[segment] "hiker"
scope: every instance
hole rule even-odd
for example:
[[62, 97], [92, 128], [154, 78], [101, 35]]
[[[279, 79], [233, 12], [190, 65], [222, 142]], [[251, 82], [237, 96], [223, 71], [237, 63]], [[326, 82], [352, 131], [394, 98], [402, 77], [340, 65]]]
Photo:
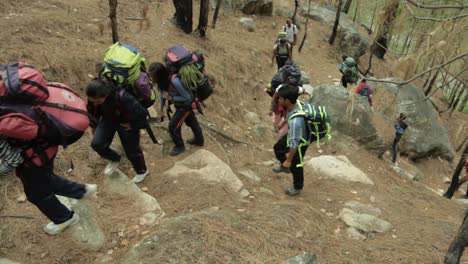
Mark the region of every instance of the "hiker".
[[274, 45], [272, 56], [271, 64], [273, 67], [273, 63], [276, 57], [277, 68], [278, 70], [286, 64], [284, 63], [288, 60], [292, 60], [292, 53], [291, 44], [288, 43], [285, 35], [280, 35], [279, 41]]
[[163, 123], [164, 119], [164, 111], [165, 107], [167, 108], [166, 113], [168, 120], [170, 120], [173, 113], [171, 106], [172, 102], [167, 100], [166, 100], [168, 93], [170, 82], [169, 77], [169, 72], [165, 66], [161, 63], [157, 62], [151, 64], [148, 71], [153, 83], [157, 85], [159, 93], [159, 98], [160, 98], [159, 102], [160, 106], [159, 110], [160, 114], [160, 123]]
[[7, 175], [16, 169], [16, 175], [21, 180], [27, 200], [33, 204], [51, 221], [44, 227], [44, 231], [52, 236], [58, 234], [79, 221], [79, 216], [60, 202], [56, 195], [77, 199], [85, 198], [96, 192], [97, 188], [96, 184], [82, 184], [68, 180], [54, 173], [54, 161], [60, 145], [65, 147], [77, 141], [82, 136], [89, 125], [90, 121], [86, 111], [85, 103], [69, 88], [63, 84], [57, 83], [49, 83], [41, 73], [31, 65], [21, 62], [19, 63], [0, 67], [0, 76], [3, 76], [3, 80], [9, 80], [8, 85], [0, 79], [0, 175]]
[[292, 21], [291, 19], [287, 19], [286, 23], [281, 30], [287, 33], [287, 39], [289, 43], [293, 46], [296, 44], [298, 30], [296, 25], [292, 23]]
[[398, 145], [401, 138], [404, 132], [407, 128], [408, 126], [406, 122], [405, 123], [406, 117], [403, 113], [399, 113], [401, 114], [396, 118], [396, 122], [394, 126], [395, 130], [395, 137], [392, 144], [392, 161], [395, 165], [396, 161], [398, 152]]
[[303, 188], [303, 169], [302, 158], [304, 156], [308, 146], [308, 136], [306, 130], [305, 118], [296, 118], [290, 119], [290, 117], [298, 111], [297, 105], [297, 100], [299, 93], [298, 87], [292, 86], [285, 86], [280, 88], [278, 92], [279, 102], [287, 111], [287, 120], [289, 131], [287, 134], [281, 137], [274, 146], [274, 151], [277, 158], [281, 164], [278, 166], [273, 168], [273, 171], [277, 173], [283, 172], [292, 173], [293, 179], [293, 186], [288, 188], [285, 192], [290, 196], [294, 196], [300, 194]]
[[339, 70], [342, 74], [341, 82], [344, 87], [347, 88], [349, 82], [351, 84], [356, 84], [358, 80], [358, 67], [356, 61], [351, 57], [349, 57], [345, 55], [342, 56], [342, 61], [339, 65]]
[[285, 135], [287, 132], [286, 109], [283, 108], [281, 104], [278, 103], [278, 91], [281, 87], [289, 85], [299, 87], [299, 94], [302, 94], [303, 92], [300, 68], [290, 60], [288, 60], [285, 65], [276, 73], [266, 91], [272, 97], [271, 101], [269, 114], [272, 118], [274, 129], [278, 133], [280, 137]]
[[372, 108], [373, 104], [373, 90], [371, 86], [366, 82], [366, 79], [362, 79], [360, 83], [357, 87], [356, 90], [356, 94], [361, 94], [359, 95], [367, 97], [369, 103]]
[[140, 144], [140, 129], [148, 127], [147, 118], [148, 112], [135, 97], [122, 88], [104, 79], [94, 79], [86, 86], [86, 94], [88, 98], [88, 112], [94, 116], [98, 121], [97, 125], [93, 126], [93, 136], [91, 146], [101, 157], [109, 161], [104, 171], [104, 175], [110, 175], [118, 168], [121, 157], [116, 151], [110, 148], [112, 142], [115, 134], [117, 132], [127, 157], [131, 162], [136, 173], [132, 180], [133, 182], [138, 183], [142, 182], [149, 173], [146, 166], [144, 156]]
[[175, 145], [169, 153], [170, 156], [176, 156], [186, 151], [181, 132], [181, 128], [183, 123], [190, 127], [193, 133], [194, 137], [186, 141], [187, 144], [198, 146], [204, 146], [204, 139], [201, 127], [200, 126], [193, 110], [194, 106], [194, 99], [191, 93], [184, 85], [178, 74], [170, 74], [169, 70], [163, 65], [160, 63], [155, 63], [150, 66], [150, 75], [153, 76], [159, 80], [169, 80], [169, 84], [160, 86], [163, 96], [167, 102], [172, 102], [176, 110], [169, 122], [169, 129], [170, 135]]

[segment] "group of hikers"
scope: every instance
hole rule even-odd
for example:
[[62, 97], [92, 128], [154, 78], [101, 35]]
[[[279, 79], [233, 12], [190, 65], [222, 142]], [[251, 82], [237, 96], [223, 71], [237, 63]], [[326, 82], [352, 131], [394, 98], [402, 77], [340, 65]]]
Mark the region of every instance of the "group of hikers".
[[[159, 112], [161, 122], [166, 114], [169, 119], [168, 129], [174, 146], [168, 155], [176, 156], [186, 151], [185, 143], [196, 146], [204, 146], [205, 140], [194, 111], [203, 112], [204, 101], [213, 93], [213, 86], [206, 73], [203, 53], [178, 45], [166, 50], [163, 62], [155, 62], [146, 67], [146, 60], [135, 47], [117, 41], [106, 50], [102, 67], [97, 77], [89, 82], [86, 87], [87, 104], [65, 84], [47, 81], [40, 71], [33, 66], [24, 62], [0, 66], [0, 175], [6, 175], [16, 170], [16, 174], [22, 182], [27, 199], [52, 221], [43, 228], [47, 234], [55, 235], [79, 221], [79, 216], [61, 203], [55, 195], [78, 199], [88, 197], [97, 191], [96, 184], [84, 184], [71, 181], [54, 173], [54, 160], [60, 146], [67, 147], [80, 139], [89, 126], [92, 130], [91, 148], [108, 162], [102, 173], [112, 175], [120, 165], [121, 155], [111, 147], [114, 136], [118, 134], [124, 151], [135, 172], [132, 182], [141, 183], [149, 174], [140, 144], [140, 129], [146, 129], [154, 144], [158, 142], [149, 125], [149, 108], [153, 106], [159, 94]], [[270, 114], [279, 138], [273, 147], [275, 155], [281, 164], [272, 168], [275, 173], [287, 172], [292, 174], [293, 185], [286, 189], [286, 194], [292, 196], [300, 194], [304, 186], [304, 159], [308, 146], [314, 142], [319, 146], [321, 142], [331, 138], [331, 119], [325, 107], [302, 102], [297, 98], [304, 92], [300, 68], [292, 61], [292, 48], [297, 38], [297, 27], [288, 20], [274, 49], [278, 70], [265, 91], [271, 96]], [[393, 146], [393, 161], [395, 162], [398, 143], [406, 127], [405, 117], [402, 113], [398, 118]], [[343, 86], [357, 83], [357, 78], [348, 78], [348, 68], [353, 67], [357, 73], [357, 65], [344, 64], [351, 61], [346, 56], [341, 67]], [[193, 131], [193, 137], [184, 143], [180, 129], [184, 123]], [[372, 94], [372, 89], [363, 79], [356, 92]], [[368, 102], [372, 105], [371, 95]], [[157, 85], [157, 92], [152, 88]]]
[[[147, 129], [154, 143], [158, 143], [149, 125], [148, 107], [152, 107], [158, 95], [153, 88], [153, 83], [157, 85], [160, 97], [161, 117], [165, 108], [169, 119], [169, 130], [174, 146], [168, 155], [177, 156], [185, 151], [185, 144], [181, 134], [181, 127], [184, 122], [192, 129], [194, 137], [185, 142], [197, 146], [204, 146], [203, 133], [193, 110], [202, 111], [203, 101], [212, 94], [213, 87], [205, 72], [203, 54], [198, 51], [194, 52], [182, 46], [173, 46], [166, 51], [163, 63], [157, 61], [146, 68], [146, 61], [137, 49], [129, 45], [117, 42], [106, 50], [103, 65], [98, 77], [89, 82], [86, 87], [87, 104], [71, 89], [64, 84], [48, 82], [38, 69], [24, 62], [0, 66], [0, 175], [8, 175], [16, 169], [16, 174], [22, 182], [27, 199], [52, 221], [43, 228], [47, 234], [55, 235], [79, 221], [79, 216], [61, 203], [55, 195], [59, 195], [80, 200], [98, 191], [96, 184], [82, 184], [68, 180], [54, 173], [54, 162], [59, 146], [67, 147], [80, 139], [89, 126], [92, 130], [91, 147], [103, 158], [109, 161], [103, 173], [110, 176], [118, 167], [122, 156], [110, 147], [116, 133], [118, 134], [126, 156], [132, 164], [136, 174], [131, 181], [141, 183], [149, 173], [140, 144], [140, 129]], [[175, 108], [174, 114], [170, 106]]]

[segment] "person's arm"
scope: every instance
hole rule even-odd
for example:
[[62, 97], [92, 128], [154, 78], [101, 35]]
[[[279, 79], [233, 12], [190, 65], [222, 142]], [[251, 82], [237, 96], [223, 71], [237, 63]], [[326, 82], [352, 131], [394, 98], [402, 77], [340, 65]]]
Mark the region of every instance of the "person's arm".
[[191, 104], [193, 100], [192, 96], [186, 88], [184, 87], [180, 78], [177, 77], [172, 80], [172, 84], [175, 88], [177, 91], [179, 95], [175, 96], [172, 96], [172, 101], [175, 103], [180, 103], [187, 106], [191, 105]]
[[288, 59], [291, 60], [292, 60], [292, 48], [293, 46], [291, 44], [287, 43], [288, 47]]
[[14, 147], [9, 144], [7, 140], [3, 139], [0, 139], [0, 175], [7, 175], [9, 174], [24, 161], [24, 159], [21, 154], [22, 149], [16, 148]]
[[120, 107], [123, 108], [123, 113], [126, 113], [130, 124], [130, 128], [135, 128], [139, 129], [147, 126], [147, 119], [148, 113], [147, 109], [142, 106], [134, 96], [124, 91], [120, 99], [121, 100]]
[[294, 41], [293, 44], [295, 45], [297, 41], [297, 36], [298, 30], [296, 25], [294, 25], [293, 28]]
[[344, 67], [343, 63], [340, 63], [338, 67], [339, 71], [342, 73], [344, 73]]
[[275, 44], [274, 48], [273, 49], [272, 54], [271, 65], [274, 65], [274, 60], [276, 56], [277, 45], [279, 44]]
[[296, 117], [291, 120], [289, 124], [289, 130], [288, 134], [289, 142], [289, 151], [287, 157], [287, 158], [283, 164], [284, 167], [290, 168], [293, 159], [299, 146], [301, 139], [301, 134], [302, 128], [304, 125], [304, 118], [298, 117]]

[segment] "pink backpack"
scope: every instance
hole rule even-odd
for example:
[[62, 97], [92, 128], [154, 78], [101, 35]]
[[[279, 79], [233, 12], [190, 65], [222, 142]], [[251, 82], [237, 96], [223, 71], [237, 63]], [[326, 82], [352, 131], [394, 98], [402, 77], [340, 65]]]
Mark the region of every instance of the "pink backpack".
[[65, 147], [77, 141], [84, 133], [90, 123], [90, 117], [86, 109], [86, 105], [83, 101], [75, 92], [65, 85], [60, 83], [48, 82], [39, 70], [23, 62], [9, 65], [0, 65], [0, 137], [4, 137], [26, 143], [26, 144], [34, 142], [39, 143], [47, 142], [48, 145], [53, 146], [61, 145]]

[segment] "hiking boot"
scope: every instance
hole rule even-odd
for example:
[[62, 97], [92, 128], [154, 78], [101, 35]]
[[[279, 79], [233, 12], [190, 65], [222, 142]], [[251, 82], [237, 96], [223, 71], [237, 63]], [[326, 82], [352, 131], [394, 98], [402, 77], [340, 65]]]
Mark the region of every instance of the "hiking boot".
[[146, 172], [141, 174], [138, 174], [131, 180], [135, 183], [139, 183], [143, 181], [148, 174], [150, 172], [147, 170]]
[[187, 139], [186, 143], [191, 145], [200, 146], [204, 146], [204, 142], [199, 140], [194, 139], [196, 138], [192, 138], [188, 140]]
[[85, 198], [90, 196], [94, 194], [95, 192], [96, 194], [97, 189], [97, 185], [95, 184], [85, 184], [85, 189], [86, 191], [82, 198]]
[[80, 218], [79, 217], [76, 213], [73, 213], [73, 214], [72, 218], [71, 218], [65, 222], [60, 224], [55, 224], [52, 222], [48, 223], [44, 228], [44, 231], [48, 234], [52, 235], [56, 235], [62, 232], [67, 228], [74, 225], [78, 222]]
[[286, 194], [290, 196], [295, 196], [301, 194], [301, 192], [302, 190], [294, 188], [295, 187], [290, 187], [286, 190]]
[[290, 171], [290, 169], [281, 165], [276, 165], [278, 166], [275, 166], [271, 169], [276, 173], [282, 173], [280, 172], [289, 173]]
[[118, 161], [109, 161], [109, 162], [104, 171], [104, 174], [107, 175], [111, 175], [118, 167], [120, 162]]
[[174, 147], [169, 153], [170, 156], [176, 156], [184, 152], [185, 152], [186, 148], [185, 150], [185, 146], [180, 146], [182, 147]]

